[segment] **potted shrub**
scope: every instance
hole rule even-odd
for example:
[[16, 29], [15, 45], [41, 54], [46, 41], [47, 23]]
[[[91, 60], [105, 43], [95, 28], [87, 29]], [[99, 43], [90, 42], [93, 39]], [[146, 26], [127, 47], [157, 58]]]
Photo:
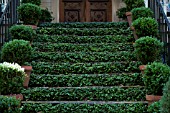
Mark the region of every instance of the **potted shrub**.
[[157, 101], [155, 102], [154, 102], [148, 106], [147, 113], [160, 113], [160, 103], [161, 102]]
[[22, 100], [23, 98], [22, 94], [20, 94], [22, 89], [23, 89], [23, 85], [24, 79], [26, 76], [25, 71], [24, 73], [24, 68], [23, 68], [19, 65], [17, 63], [13, 63], [3, 62], [4, 63], [0, 63], [0, 85], [1, 87], [0, 92], [2, 95], [15, 96], [18, 100], [18, 98]]
[[146, 95], [146, 99], [149, 103], [153, 103], [152, 102], [160, 100], [160, 99], [162, 95], [162, 90], [165, 84], [168, 80], [170, 73], [170, 67], [168, 65], [158, 62], [155, 62], [148, 64], [144, 72], [142, 79], [144, 83], [146, 90], [147, 94]]
[[160, 101], [160, 105], [161, 113], [170, 113], [170, 77], [169, 79], [165, 85], [163, 89], [163, 95]]
[[17, 63], [20, 65], [24, 68], [25, 68], [25, 73], [26, 71], [27, 75], [25, 78], [24, 87], [28, 87], [28, 84], [30, 76], [29, 74], [31, 73], [32, 67], [33, 66], [25, 66], [25, 62], [27, 62], [31, 60], [33, 50], [29, 43], [29, 41], [21, 40], [19, 40], [15, 39], [15, 40], [5, 43], [2, 48], [1, 52], [1, 56], [2, 60], [7, 62], [14, 63], [12, 62]]
[[21, 102], [19, 102], [21, 101], [12, 97], [2, 96], [0, 96], [0, 112], [3, 113], [21, 113], [22, 111], [20, 107]]
[[17, 9], [19, 15], [19, 19], [24, 22], [23, 23], [23, 24], [30, 25], [37, 25], [41, 16], [41, 8], [38, 6], [34, 4], [28, 3], [24, 3], [26, 4], [21, 4]]
[[131, 10], [132, 16], [132, 21], [133, 21], [139, 18], [144, 17], [153, 17], [153, 12], [150, 8], [142, 7], [137, 7], [139, 8], [135, 8]]
[[19, 39], [17, 40], [22, 39], [30, 42], [30, 45], [32, 43], [33, 39], [36, 34], [36, 33], [30, 26], [20, 25], [13, 25], [9, 30], [12, 37], [12, 39]]
[[22, 0], [22, 3], [30, 3], [40, 6], [41, 2], [41, 0]]
[[[150, 8], [142, 7], [137, 7], [139, 8], [135, 8], [131, 10], [132, 16], [132, 21], [133, 21], [139, 18], [144, 17], [152, 17], [153, 16], [153, 12]], [[134, 27], [131, 26], [131, 30], [133, 30], [133, 34], [135, 39], [138, 39], [138, 36], [136, 34], [136, 29], [135, 31]]]
[[132, 26], [133, 26], [136, 32], [136, 34], [138, 37], [138, 38], [146, 36], [159, 37], [158, 34], [158, 25], [157, 21], [153, 18], [149, 17], [142, 17], [140, 18], [139, 18], [135, 20], [132, 22]]
[[117, 14], [118, 18], [120, 18], [124, 20], [128, 19], [127, 18], [126, 16], [127, 8], [125, 7], [121, 7], [123, 8], [119, 8], [116, 12], [116, 16]]
[[144, 7], [145, 5], [144, 0], [123, 0], [123, 1], [126, 5], [127, 10], [126, 14], [129, 25], [131, 26], [132, 20], [132, 15], [131, 10], [134, 8], [140, 7]]
[[143, 64], [145, 65], [149, 63], [153, 62], [157, 60], [160, 60], [160, 53], [163, 47], [163, 43], [161, 42], [156, 38], [151, 37], [147, 36], [146, 37], [142, 37], [136, 40], [134, 46], [134, 52], [138, 60], [139, 61]]
[[144, 0], [123, 0], [123, 1], [126, 5], [127, 9], [129, 12], [134, 8], [141, 7], [145, 7], [145, 5]]
[[46, 8], [47, 9], [41, 9], [42, 14], [41, 15], [39, 22], [39, 23], [43, 23], [50, 22], [54, 19], [51, 14], [53, 13], [51, 12]]

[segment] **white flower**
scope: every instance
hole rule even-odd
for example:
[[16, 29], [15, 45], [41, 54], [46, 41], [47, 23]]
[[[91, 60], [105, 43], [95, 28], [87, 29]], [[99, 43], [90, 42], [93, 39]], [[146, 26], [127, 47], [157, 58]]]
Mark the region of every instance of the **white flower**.
[[16, 69], [16, 70], [24, 72], [24, 68], [22, 68], [19, 64], [15, 63], [2, 62], [4, 63], [0, 63], [0, 66], [5, 67], [12, 69]]

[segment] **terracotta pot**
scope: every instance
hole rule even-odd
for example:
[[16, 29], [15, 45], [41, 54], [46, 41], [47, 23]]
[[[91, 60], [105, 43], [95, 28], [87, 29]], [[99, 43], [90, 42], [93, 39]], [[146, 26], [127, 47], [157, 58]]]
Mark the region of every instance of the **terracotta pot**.
[[5, 96], [11, 97], [15, 97], [16, 99], [23, 100], [23, 95], [21, 94], [9, 94], [11, 95], [7, 95]]
[[146, 95], [146, 100], [148, 101], [148, 105], [152, 104], [152, 103], [160, 100], [162, 96], [154, 95]]
[[139, 68], [142, 74], [144, 74], [144, 70], [146, 69], [147, 65], [140, 65]]
[[130, 28], [133, 32], [133, 35], [136, 41], [138, 38], [137, 34], [136, 36], [136, 31], [134, 27], [132, 26], [130, 26]]
[[37, 29], [37, 25], [26, 25], [24, 26], [29, 26], [33, 29], [36, 30]]
[[126, 16], [132, 16], [132, 13], [130, 12], [126, 12]]
[[24, 88], [28, 88], [29, 81], [30, 79], [30, 75], [32, 70], [32, 66], [23, 66], [21, 67], [25, 69], [24, 70], [27, 76], [24, 78], [24, 83], [23, 84]]
[[130, 12], [126, 12], [127, 19], [129, 24], [130, 27], [132, 23], [132, 13]]

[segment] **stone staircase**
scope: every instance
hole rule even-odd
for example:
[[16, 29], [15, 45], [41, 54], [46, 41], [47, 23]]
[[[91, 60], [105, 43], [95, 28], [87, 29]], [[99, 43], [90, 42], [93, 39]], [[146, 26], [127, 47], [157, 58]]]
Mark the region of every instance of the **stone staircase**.
[[37, 30], [37, 37], [35, 38], [32, 46], [35, 50], [32, 62], [27, 63], [33, 66], [33, 70], [28, 89], [25, 89], [21, 92], [24, 96], [24, 101], [22, 101], [22, 108], [24, 113], [35, 113], [39, 112], [44, 113], [106, 113], [146, 113], [147, 103], [145, 100], [145, 91], [138, 66], [141, 64], [136, 61], [133, 51], [133, 46], [134, 38], [126, 22], [119, 22], [117, 23], [57, 23], [41, 25]]

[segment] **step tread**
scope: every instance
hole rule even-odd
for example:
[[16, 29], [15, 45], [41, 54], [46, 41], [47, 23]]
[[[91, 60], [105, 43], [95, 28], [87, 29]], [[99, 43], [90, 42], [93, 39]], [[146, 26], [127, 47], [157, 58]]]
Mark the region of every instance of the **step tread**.
[[104, 73], [106, 74], [40, 74], [32, 73], [32, 75], [34, 75], [38, 77], [42, 77], [45, 76], [43, 77], [48, 76], [109, 76], [107, 77], [112, 76], [116, 76], [123, 75], [121, 76], [126, 75], [139, 74], [141, 73], [127, 73], [121, 72], [123, 73], [114, 73], [110, 74]]
[[103, 89], [107, 88], [105, 89], [112, 88], [144, 88], [144, 86], [137, 85], [135, 86], [125, 86], [121, 85], [123, 86], [90, 86], [76, 87], [32, 87], [28, 89], [32, 89], [40, 88], [45, 89], [85, 89], [88, 88], [86, 89], [95, 88], [99, 88]]
[[42, 104], [40, 103], [44, 104], [48, 103], [46, 104], [62, 104], [66, 103], [66, 104], [70, 103], [71, 104], [129, 104], [142, 103], [146, 103], [146, 104], [149, 102], [145, 101], [21, 101], [21, 103], [38, 103]]

